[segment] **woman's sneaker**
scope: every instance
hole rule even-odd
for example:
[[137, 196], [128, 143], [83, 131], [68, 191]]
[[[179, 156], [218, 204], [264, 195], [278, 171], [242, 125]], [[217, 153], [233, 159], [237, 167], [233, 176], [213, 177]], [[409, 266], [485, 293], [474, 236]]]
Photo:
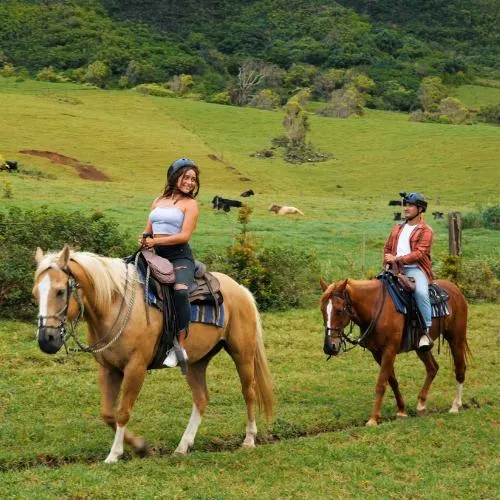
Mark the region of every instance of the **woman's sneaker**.
[[426, 333], [421, 336], [418, 346], [418, 351], [421, 352], [425, 352], [430, 350], [433, 346], [433, 342], [429, 335]]
[[184, 348], [181, 348], [178, 353], [177, 353], [175, 348], [171, 348], [168, 352], [166, 357], [163, 363], [163, 365], [170, 368], [175, 367], [180, 363], [187, 365], [188, 358], [187, 353]]

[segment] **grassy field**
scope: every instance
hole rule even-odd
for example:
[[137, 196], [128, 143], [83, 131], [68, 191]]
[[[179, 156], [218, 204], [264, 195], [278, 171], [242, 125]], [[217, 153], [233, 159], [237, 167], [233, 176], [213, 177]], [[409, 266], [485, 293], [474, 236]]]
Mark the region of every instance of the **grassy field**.
[[[372, 430], [363, 426], [371, 410], [377, 367], [368, 353], [359, 349], [326, 363], [323, 356], [321, 319], [318, 308], [264, 314], [265, 338], [277, 393], [276, 419], [269, 425], [259, 421], [259, 449], [250, 452], [238, 450], [245, 426], [244, 408], [235, 371], [227, 355], [220, 354], [209, 369], [211, 403], [191, 456], [183, 459], [171, 457], [192, 410], [189, 393], [177, 370], [150, 373], [130, 425], [153, 445], [152, 455], [143, 461], [132, 457], [113, 467], [103, 465], [113, 436], [99, 419], [95, 361], [85, 355], [47, 357], [36, 348], [32, 324], [0, 321], [0, 496], [7, 498], [91, 497], [264, 498], [367, 498], [493, 498], [498, 496], [498, 347], [498, 304], [473, 304], [470, 316], [470, 341], [473, 354], [463, 396], [467, 409], [457, 416], [447, 413], [454, 395], [454, 378], [446, 348], [437, 359], [442, 367], [431, 392], [428, 417], [415, 419], [416, 396], [423, 379], [423, 368], [414, 355], [401, 355], [396, 366], [411, 415], [406, 421], [394, 421], [394, 402], [388, 392], [383, 409], [384, 425]], [[246, 201], [254, 210], [249, 230], [264, 243], [307, 248], [316, 252], [327, 279], [361, 275], [379, 270], [381, 247], [392, 224], [393, 209], [386, 204], [401, 190], [420, 190], [430, 197], [431, 211], [472, 210], [482, 203], [499, 203], [500, 128], [488, 125], [452, 126], [409, 122], [405, 114], [370, 111], [361, 119], [336, 120], [312, 116], [310, 138], [319, 149], [335, 153], [335, 159], [312, 165], [289, 165], [278, 156], [264, 161], [248, 155], [269, 146], [271, 138], [282, 134], [282, 113], [221, 106], [187, 100], [142, 97], [132, 91], [108, 92], [74, 85], [0, 79], [0, 155], [21, 162], [21, 174], [0, 173], [0, 207], [47, 205], [67, 209], [102, 210], [130, 233], [141, 233], [151, 201], [161, 190], [169, 161], [181, 156], [191, 156], [202, 168], [201, 219], [192, 244], [198, 255], [227, 247], [237, 231], [236, 213], [215, 213], [209, 203], [215, 194], [237, 199], [242, 191], [252, 188], [257, 194]], [[463, 232], [464, 255], [500, 260], [499, 231], [476, 229]], [[56, 152], [93, 165], [113, 179], [109, 183], [81, 179], [73, 168], [18, 152], [27, 149]], [[434, 257], [437, 263], [447, 250], [447, 222], [429, 220], [437, 235]], [[306, 216], [281, 220], [266, 210], [272, 202], [298, 206]], [[2, 198], [7, 182], [12, 186], [13, 198]]]

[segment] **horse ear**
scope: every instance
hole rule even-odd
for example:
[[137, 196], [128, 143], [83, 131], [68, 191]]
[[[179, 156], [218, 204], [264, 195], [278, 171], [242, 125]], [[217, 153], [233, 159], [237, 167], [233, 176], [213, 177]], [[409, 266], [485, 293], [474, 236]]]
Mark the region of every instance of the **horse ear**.
[[40, 264], [44, 257], [44, 255], [42, 249], [39, 247], [37, 247], [35, 255], [35, 260], [37, 264]]
[[328, 285], [324, 279], [322, 278], [324, 277], [320, 277], [320, 285], [323, 291], [325, 291], [327, 289]]
[[58, 266], [62, 269], [64, 269], [67, 265], [69, 261], [70, 251], [70, 247], [66, 244], [60, 254], [57, 261]]
[[344, 290], [345, 289], [347, 285], [349, 280], [347, 279], [345, 279], [341, 284], [338, 289], [340, 290]]

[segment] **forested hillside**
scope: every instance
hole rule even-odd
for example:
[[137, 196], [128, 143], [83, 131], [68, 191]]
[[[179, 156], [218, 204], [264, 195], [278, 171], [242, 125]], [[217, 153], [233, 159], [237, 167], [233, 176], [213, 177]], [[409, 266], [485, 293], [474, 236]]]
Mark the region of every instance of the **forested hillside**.
[[273, 77], [266, 83], [282, 101], [299, 87], [314, 87], [315, 99], [326, 99], [337, 84], [338, 75], [325, 77], [328, 71], [354, 69], [374, 81], [368, 105], [379, 108], [408, 110], [414, 107], [418, 88], [423, 78], [437, 75], [447, 84], [456, 85], [473, 82], [476, 77], [500, 78], [499, 48], [500, 4], [495, 0], [452, 0], [447, 2], [428, 0], [422, 2], [378, 0], [234, 0], [143, 0], [8, 0], [0, 3], [0, 68], [4, 66], [4, 75], [35, 75], [46, 67], [40, 78], [49, 80], [66, 79], [89, 82], [104, 87], [130, 87], [145, 82], [164, 83], [179, 75], [191, 75], [186, 89], [209, 101], [224, 90], [229, 95], [244, 60], [250, 57], [262, 64], [273, 65]]

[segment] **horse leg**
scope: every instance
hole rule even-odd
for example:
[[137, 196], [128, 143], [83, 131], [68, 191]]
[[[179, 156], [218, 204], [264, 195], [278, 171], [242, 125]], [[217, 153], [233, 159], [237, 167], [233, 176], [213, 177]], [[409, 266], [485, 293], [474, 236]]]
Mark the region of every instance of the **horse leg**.
[[377, 426], [381, 419], [381, 409], [383, 397], [384, 396], [388, 380], [391, 374], [394, 373], [394, 362], [396, 354], [392, 349], [386, 349], [381, 356], [380, 370], [376, 386], [376, 395], [374, 407], [372, 415], [366, 425], [371, 426]]
[[[405, 410], [405, 405], [404, 400], [401, 393], [399, 389], [399, 385], [398, 381], [396, 377], [394, 367], [389, 376], [388, 381], [394, 394], [396, 401], [398, 410], [396, 416], [398, 418], [404, 418], [408, 416]], [[381, 354], [379, 353], [372, 352], [372, 355], [379, 365], [381, 364]]]
[[458, 413], [460, 408], [462, 408], [462, 399], [463, 385], [465, 380], [466, 364], [466, 351], [465, 342], [450, 341], [449, 344], [454, 362], [456, 383], [456, 391], [454, 400], [448, 413]]
[[423, 385], [418, 397], [417, 407], [416, 409], [418, 415], [423, 415], [426, 409], [426, 405], [425, 405], [429, 389], [439, 369], [439, 366], [433, 355], [431, 351], [423, 352], [417, 351], [417, 354], [424, 364], [426, 369], [426, 377]]
[[208, 403], [208, 390], [206, 384], [206, 370], [209, 360], [208, 358], [190, 365], [186, 375], [188, 383], [192, 392], [193, 403], [192, 412], [187, 426], [179, 444], [174, 453], [182, 455], [186, 455], [193, 445], [197, 431]]
[[[133, 406], [138, 396], [144, 380], [146, 372], [146, 368], [143, 362], [131, 361], [126, 366], [124, 372], [122, 386], [122, 395], [116, 415], [116, 428], [114, 441], [109, 454], [104, 463], [115, 463], [123, 454], [123, 442], [126, 437], [126, 426], [129, 420]], [[132, 435], [128, 434], [128, 440], [133, 439]]]
[[[119, 392], [123, 378], [123, 375], [120, 371], [101, 366], [99, 374], [99, 381], [101, 396], [101, 417], [107, 425], [116, 431], [116, 423], [114, 413], [114, 408]], [[145, 441], [142, 437], [136, 436], [126, 429], [124, 437], [125, 441], [133, 447], [135, 452], [139, 454], [145, 454], [147, 450], [147, 445]]]

